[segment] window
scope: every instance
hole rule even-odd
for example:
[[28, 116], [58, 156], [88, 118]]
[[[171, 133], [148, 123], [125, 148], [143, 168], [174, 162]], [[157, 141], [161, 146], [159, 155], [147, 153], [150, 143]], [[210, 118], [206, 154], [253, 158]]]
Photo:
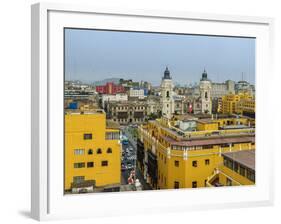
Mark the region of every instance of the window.
[[97, 154], [102, 154], [102, 152], [101, 148], [98, 148], [97, 150]]
[[192, 160], [192, 165], [193, 167], [197, 167], [197, 161], [195, 159], [193, 162]]
[[205, 97], [207, 100], [208, 96], [208, 93], [206, 91], [205, 93]]
[[112, 148], [108, 148], [107, 151], [107, 153], [112, 153]]
[[92, 138], [92, 134], [90, 133], [85, 133], [84, 136], [84, 140], [91, 140]]
[[92, 155], [93, 154], [93, 150], [91, 149], [88, 150], [88, 155]]
[[174, 189], [179, 189], [179, 183], [180, 182], [176, 181], [174, 183]]
[[255, 172], [253, 170], [247, 169], [247, 178], [252, 181], [255, 182]]
[[103, 166], [108, 166], [108, 161], [102, 161], [101, 164]]
[[205, 165], [209, 165], [210, 164], [210, 160], [209, 159], [205, 159]]
[[83, 162], [79, 163], [74, 163], [74, 168], [84, 168], [85, 167], [85, 163]]
[[244, 167], [240, 165], [240, 175], [245, 176], [245, 169], [246, 171], [245, 167]]
[[94, 162], [87, 162], [87, 167], [90, 168], [94, 167]]
[[235, 172], [238, 172], [238, 163], [236, 162], [234, 162], [234, 167], [233, 167]]
[[86, 152], [85, 151], [84, 149], [74, 149], [74, 155], [82, 155]]
[[232, 186], [232, 180], [228, 178], [226, 178], [226, 186]]
[[176, 160], [174, 161], [175, 167], [179, 167], [179, 162], [180, 161]]
[[233, 161], [227, 158], [224, 158], [224, 165], [230, 169], [233, 169]]
[[83, 176], [74, 176], [73, 178], [73, 182], [76, 183], [80, 183], [84, 181], [85, 177]]
[[[106, 132], [106, 140], [119, 140], [120, 138], [119, 132]], [[123, 122], [123, 119], [122, 120]]]
[[197, 181], [193, 181], [192, 184], [192, 188], [197, 188]]
[[169, 91], [166, 92], [166, 97], [169, 98]]

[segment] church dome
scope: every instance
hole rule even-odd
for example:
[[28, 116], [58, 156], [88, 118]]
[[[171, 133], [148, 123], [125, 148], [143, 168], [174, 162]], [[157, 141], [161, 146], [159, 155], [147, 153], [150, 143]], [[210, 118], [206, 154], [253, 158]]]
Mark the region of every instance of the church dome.
[[171, 79], [170, 72], [168, 68], [167, 66], [164, 72], [164, 76], [163, 79]]
[[203, 71], [201, 81], [208, 80], [207, 75], [207, 73], [205, 69], [204, 68], [204, 73]]

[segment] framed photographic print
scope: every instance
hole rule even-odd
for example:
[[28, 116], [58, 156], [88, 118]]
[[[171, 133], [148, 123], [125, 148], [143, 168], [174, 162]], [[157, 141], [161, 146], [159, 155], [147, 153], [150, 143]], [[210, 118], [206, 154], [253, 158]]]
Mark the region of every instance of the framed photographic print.
[[270, 125], [268, 94], [271, 84], [272, 39], [273, 19], [267, 18], [175, 12], [114, 9], [101, 9], [79, 6], [42, 3], [32, 5], [32, 217], [41, 220], [63, 218], [92, 217], [141, 213], [177, 211], [196, 209], [269, 205], [273, 202], [272, 175], [272, 159], [273, 147], [269, 131]]

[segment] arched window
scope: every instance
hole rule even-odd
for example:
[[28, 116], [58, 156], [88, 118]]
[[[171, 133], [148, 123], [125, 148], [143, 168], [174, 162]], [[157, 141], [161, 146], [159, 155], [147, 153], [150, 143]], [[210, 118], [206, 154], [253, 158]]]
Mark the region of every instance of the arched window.
[[93, 154], [93, 150], [91, 149], [88, 150], [88, 155], [92, 155]]
[[102, 152], [101, 148], [98, 148], [97, 150], [97, 154], [102, 154]]
[[208, 98], [208, 94], [209, 93], [205, 92], [205, 98]]
[[169, 91], [166, 92], [166, 97], [169, 98]]
[[112, 153], [112, 148], [108, 148], [107, 151], [107, 153]]

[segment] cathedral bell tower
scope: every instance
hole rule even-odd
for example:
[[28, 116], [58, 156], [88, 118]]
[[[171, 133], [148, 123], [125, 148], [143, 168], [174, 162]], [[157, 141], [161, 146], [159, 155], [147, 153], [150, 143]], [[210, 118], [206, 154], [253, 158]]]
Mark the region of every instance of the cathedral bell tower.
[[201, 111], [202, 113], [211, 114], [212, 110], [211, 92], [212, 85], [210, 80], [207, 77], [207, 73], [205, 69], [204, 70], [203, 74], [202, 72], [202, 77], [200, 81], [199, 87], [200, 91], [200, 95], [202, 108]]
[[168, 68], [167, 66], [165, 72], [164, 70], [164, 75], [162, 79], [161, 86], [161, 100], [162, 112], [162, 116], [164, 116], [170, 119], [172, 116], [174, 112], [174, 108], [173, 91], [173, 84], [172, 79], [170, 75], [170, 70], [169, 72]]

